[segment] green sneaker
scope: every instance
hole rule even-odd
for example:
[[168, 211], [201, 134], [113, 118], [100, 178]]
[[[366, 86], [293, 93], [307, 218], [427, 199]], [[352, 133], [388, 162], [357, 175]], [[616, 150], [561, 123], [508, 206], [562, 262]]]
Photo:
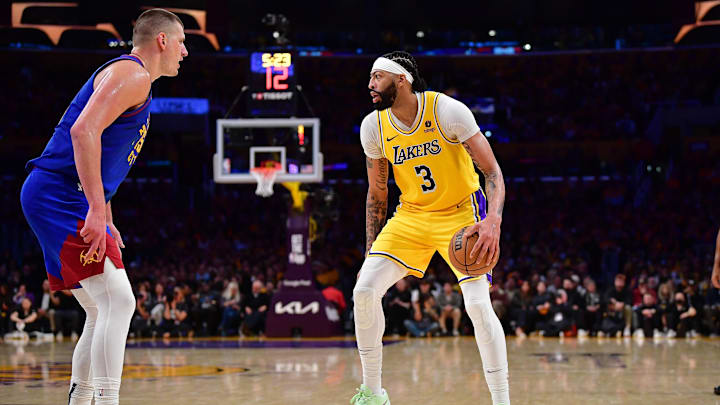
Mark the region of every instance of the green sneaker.
[[357, 389], [357, 393], [350, 401], [350, 405], [391, 405], [387, 392], [383, 388], [382, 395], [375, 395], [368, 387], [363, 384]]

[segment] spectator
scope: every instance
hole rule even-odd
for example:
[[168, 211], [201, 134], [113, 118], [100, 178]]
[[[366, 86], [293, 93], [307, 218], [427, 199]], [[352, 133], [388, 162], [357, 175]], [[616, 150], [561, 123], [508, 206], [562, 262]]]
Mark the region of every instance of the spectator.
[[581, 320], [579, 324], [578, 337], [584, 337], [590, 335], [595, 336], [599, 328], [602, 317], [601, 304], [602, 302], [599, 293], [597, 292], [595, 280], [589, 279], [586, 283], [587, 291], [584, 298], [584, 307], [582, 310]]
[[165, 310], [165, 306], [167, 303], [167, 297], [164, 291], [164, 287], [162, 283], [159, 282], [155, 284], [154, 293], [149, 304], [148, 303], [148, 308], [151, 308], [150, 315], [151, 323], [154, 324], [158, 330], [163, 322]]
[[694, 337], [695, 331], [690, 329], [697, 314], [697, 311], [687, 303], [685, 296], [682, 292], [676, 292], [674, 302], [667, 314], [667, 318], [668, 328], [667, 337], [684, 337], [690, 332], [689, 337]]
[[547, 291], [545, 282], [541, 281], [536, 286], [537, 295], [533, 298], [531, 311], [533, 328], [539, 331], [542, 336], [550, 319], [550, 313], [552, 297]]
[[659, 285], [658, 294], [657, 306], [660, 311], [662, 324], [664, 333], [667, 333], [668, 329], [667, 314], [672, 310], [673, 298], [673, 286], [672, 281], [669, 280]]
[[419, 288], [411, 291], [411, 299], [413, 308], [416, 312], [420, 312], [422, 309], [424, 300], [432, 296], [432, 280], [428, 277], [420, 279]]
[[223, 307], [222, 318], [219, 327], [220, 334], [223, 336], [230, 336], [238, 334], [242, 314], [241, 307], [241, 298], [237, 281], [233, 280], [228, 283], [222, 295], [222, 309]]
[[458, 293], [454, 291], [452, 285], [447, 281], [443, 286], [443, 291], [438, 298], [438, 302], [440, 310], [439, 325], [442, 334], [447, 336], [448, 332], [447, 323], [448, 319], [452, 319], [452, 336], [458, 336], [459, 334], [458, 329], [460, 320], [462, 315], [461, 311], [462, 299]]
[[558, 336], [570, 330], [572, 323], [572, 311], [568, 301], [567, 294], [563, 289], [558, 290], [550, 307], [548, 314], [548, 320], [539, 324], [538, 328], [541, 330], [543, 336]]
[[138, 293], [136, 299], [136, 311], [131, 322], [131, 330], [133, 335], [138, 337], [151, 336], [153, 329], [153, 325], [150, 314], [152, 309], [151, 306], [152, 300], [148, 291], [147, 290], [147, 283], [141, 283], [138, 289]]
[[199, 335], [203, 336], [214, 335], [218, 331], [221, 318], [219, 307], [221, 301], [216, 292], [212, 290], [209, 283], [206, 282], [201, 284], [200, 290], [198, 294], [197, 306], [194, 312], [194, 324]]
[[705, 316], [705, 323], [710, 337], [716, 337], [720, 335], [720, 290], [711, 287], [707, 289], [706, 298], [706, 302], [704, 314]]
[[334, 285], [326, 286], [322, 291], [323, 295], [327, 301], [333, 304], [340, 314], [344, 314], [347, 307], [343, 293]]
[[656, 303], [656, 299], [651, 293], [646, 293], [643, 297], [643, 303], [636, 309], [637, 317], [639, 320], [639, 330], [638, 335], [644, 337], [660, 337], [661, 320], [660, 311], [657, 307]]
[[604, 334], [613, 336], [617, 334], [616, 327], [625, 336], [631, 336], [631, 326], [632, 319], [631, 296], [626, 285], [626, 276], [623, 274], [616, 274], [613, 286], [607, 290], [604, 297], [605, 313], [601, 328]]
[[531, 331], [529, 323], [530, 318], [531, 318], [533, 298], [531, 287], [529, 281], [524, 281], [521, 285], [520, 292], [515, 294], [512, 299], [510, 312], [511, 324], [514, 328], [516, 336], [521, 337], [525, 337], [527, 333]]
[[633, 308], [635, 308], [644, 305], [644, 295], [650, 293], [653, 297], [657, 302], [657, 294], [654, 290], [650, 289], [646, 277], [640, 277], [638, 281], [638, 285], [633, 291], [632, 304]]
[[412, 336], [419, 337], [429, 336], [439, 329], [439, 317], [434, 297], [429, 293], [422, 302], [422, 308], [414, 313], [413, 319], [409, 319], [405, 321], [405, 326]]
[[14, 295], [12, 300], [14, 304], [15, 305], [19, 305], [21, 304], [23, 299], [27, 297], [32, 302], [34, 301], [34, 297], [32, 293], [28, 292], [25, 284], [20, 284], [17, 289], [16, 293]]
[[10, 315], [10, 320], [13, 324], [13, 331], [22, 332], [29, 334], [33, 332], [39, 332], [39, 324], [37, 321], [38, 317], [35, 309], [32, 305], [32, 301], [26, 296], [21, 299], [21, 303], [13, 311]]
[[270, 303], [270, 297], [263, 291], [263, 284], [260, 280], [255, 280], [252, 285], [252, 290], [251, 295], [247, 297], [244, 303], [245, 320], [243, 328], [246, 335], [264, 335], [267, 310]]
[[491, 304], [505, 331], [508, 327], [506, 314], [507, 314], [510, 302], [510, 294], [508, 294], [507, 290], [503, 288], [503, 284], [501, 278], [497, 277], [490, 287], [491, 300]]
[[563, 278], [563, 290], [567, 297], [567, 303], [569, 307], [571, 324], [579, 327], [583, 313], [584, 299], [579, 291], [574, 281], [571, 277]]
[[190, 328], [190, 320], [188, 316], [188, 307], [181, 287], [175, 287], [173, 296], [166, 298], [167, 305], [164, 306], [164, 314], [161, 326], [163, 333], [163, 338], [168, 338], [172, 336], [177, 337], [183, 337], [185, 336], [192, 337], [194, 332]]
[[399, 334], [404, 335], [407, 331], [404, 324], [406, 320], [410, 319], [412, 303], [411, 300], [411, 293], [409, 292], [406, 279], [401, 279], [395, 284], [394, 288], [390, 289], [386, 295], [387, 309], [387, 314], [388, 318], [387, 323], [387, 329], [389, 334]]
[[56, 340], [62, 341], [65, 332], [69, 333], [73, 341], [77, 340], [78, 336], [80, 317], [79, 305], [69, 290], [63, 290], [55, 293], [57, 301], [53, 300], [50, 307], [54, 307], [53, 316], [56, 329]]
[[46, 332], [50, 331], [54, 334], [56, 330], [54, 316], [54, 309], [60, 302], [56, 293], [51, 291], [49, 282], [46, 278], [42, 284], [43, 295], [41, 296], [40, 306], [37, 311], [38, 315], [38, 321], [41, 331]]
[[690, 333], [691, 337], [695, 337], [702, 326], [702, 320], [704, 316], [704, 310], [705, 302], [704, 297], [697, 293], [697, 286], [694, 280], [687, 280], [687, 285], [684, 290], [688, 305], [696, 310], [697, 314], [692, 319], [690, 323]]
[[10, 289], [8, 285], [3, 283], [4, 284], [0, 284], [0, 342], [2, 342], [2, 338], [8, 331], [9, 322], [9, 318], [11, 311], [13, 307], [12, 299], [10, 293]]

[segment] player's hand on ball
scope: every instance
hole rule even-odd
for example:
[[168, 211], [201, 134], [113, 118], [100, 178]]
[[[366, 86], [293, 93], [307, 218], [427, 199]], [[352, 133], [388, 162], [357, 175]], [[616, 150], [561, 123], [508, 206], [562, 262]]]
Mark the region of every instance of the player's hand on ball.
[[120, 250], [121, 248], [125, 248], [122, 238], [120, 233], [116, 227], [111, 221], [108, 225], [110, 232], [114, 239], [117, 245], [120, 252], [121, 257], [122, 257], [122, 253]]
[[[464, 241], [470, 236], [477, 232], [479, 236], [477, 241], [470, 252], [470, 257], [478, 257], [477, 263], [483, 265], [488, 265], [496, 261], [499, 249], [501, 217], [496, 215], [488, 215], [486, 219], [467, 228], [463, 237]], [[487, 258], [486, 263], [481, 263], [482, 258]]]
[[89, 263], [91, 260], [100, 262], [104, 258], [106, 247], [105, 241], [106, 235], [106, 215], [104, 207], [100, 210], [96, 210], [90, 208], [86, 217], [85, 223], [80, 232], [80, 236], [82, 237], [84, 242], [90, 244], [90, 248], [86, 255], [86, 259], [85, 264]]

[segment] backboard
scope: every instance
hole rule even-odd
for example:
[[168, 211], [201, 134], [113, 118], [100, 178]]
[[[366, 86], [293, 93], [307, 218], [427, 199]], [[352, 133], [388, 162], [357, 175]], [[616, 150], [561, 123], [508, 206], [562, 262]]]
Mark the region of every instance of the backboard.
[[251, 173], [251, 168], [266, 166], [271, 162], [280, 162], [281, 169], [277, 176], [276, 182], [323, 182], [323, 161], [320, 149], [320, 120], [316, 118], [269, 118], [267, 119], [217, 119], [217, 152], [213, 158], [214, 180], [218, 183], [255, 183], [256, 180]]

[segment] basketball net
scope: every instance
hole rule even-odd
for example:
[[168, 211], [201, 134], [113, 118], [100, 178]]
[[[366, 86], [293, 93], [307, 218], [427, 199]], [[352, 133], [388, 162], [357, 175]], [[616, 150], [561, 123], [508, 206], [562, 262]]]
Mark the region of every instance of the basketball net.
[[257, 182], [256, 195], [266, 198], [273, 195], [273, 186], [277, 175], [281, 168], [280, 164], [273, 164], [275, 165], [256, 167], [251, 169], [251, 173]]

